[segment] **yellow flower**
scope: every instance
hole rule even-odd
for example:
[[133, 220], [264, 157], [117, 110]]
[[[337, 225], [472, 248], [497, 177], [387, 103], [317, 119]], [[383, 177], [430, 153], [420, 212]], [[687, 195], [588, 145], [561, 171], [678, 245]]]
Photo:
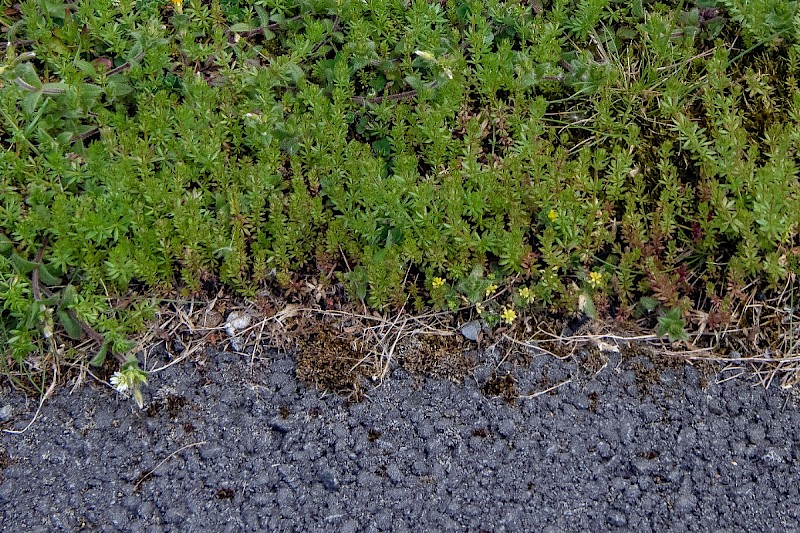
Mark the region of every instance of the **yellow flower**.
[[482, 316], [484, 310], [483, 306], [479, 303], [478, 302], [475, 306], [475, 308], [479, 316]]
[[520, 289], [519, 289], [518, 293], [520, 297], [528, 303], [532, 302], [534, 298], [534, 294], [532, 292], [529, 287], [524, 287]]
[[590, 272], [589, 277], [588, 283], [594, 288], [598, 287], [602, 284], [602, 280], [603, 276], [602, 273], [596, 272]]
[[553, 209], [551, 209], [547, 215], [550, 221], [555, 221], [558, 216], [555, 210]]
[[512, 309], [505, 307], [504, 306], [501, 316], [504, 322], [508, 324], [512, 324], [517, 317], [516, 312]]
[[498, 286], [494, 284], [491, 284], [486, 288], [485, 293], [486, 297], [488, 297], [495, 292], [498, 288]]
[[174, 7], [174, 9], [177, 13], [181, 14], [182, 12], [182, 8], [183, 0], [170, 0]]
[[441, 287], [445, 284], [445, 280], [443, 278], [439, 277], [434, 277], [432, 281], [432, 284], [433, 288], [437, 288]]

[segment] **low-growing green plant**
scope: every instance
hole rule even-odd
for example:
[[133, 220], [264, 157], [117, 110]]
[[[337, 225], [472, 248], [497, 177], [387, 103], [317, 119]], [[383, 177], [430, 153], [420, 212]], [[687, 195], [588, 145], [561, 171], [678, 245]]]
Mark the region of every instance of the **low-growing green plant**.
[[688, 339], [688, 335], [685, 330], [685, 324], [680, 309], [670, 309], [664, 313], [664, 315], [658, 318], [658, 326], [657, 331], [658, 335], [666, 335], [670, 341], [674, 342]]
[[632, 319], [651, 297], [659, 334], [682, 340], [696, 309], [752, 283], [769, 292], [798, 275], [799, 198], [795, 154], [800, 131], [796, 2], [707, 0], [679, 4], [570, 0], [528, 4], [510, 1], [278, 0], [267, 3], [46, 1], [7, 5], [0, 69], [0, 235], [0, 287], [3, 292], [0, 332], [9, 350], [3, 368], [24, 366], [28, 354], [47, 349], [47, 339], [91, 336], [97, 343], [91, 360], [100, 365], [108, 352], [127, 365], [129, 340], [153, 308], [144, 304], [118, 309], [113, 302], [135, 293], [190, 296], [219, 281], [250, 297], [266, 286], [290, 287], [302, 276], [343, 280], [351, 296], [374, 308], [429, 304], [442, 309], [477, 307], [489, 323], [512, 323], [520, 313], [584, 311], [598, 318]]

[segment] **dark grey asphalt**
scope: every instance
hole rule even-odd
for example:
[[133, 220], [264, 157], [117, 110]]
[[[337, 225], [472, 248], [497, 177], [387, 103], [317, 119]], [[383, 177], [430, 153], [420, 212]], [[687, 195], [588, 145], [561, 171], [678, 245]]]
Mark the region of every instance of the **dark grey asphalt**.
[[[24, 435], [0, 435], [0, 528], [4, 531], [406, 531], [716, 531], [800, 531], [800, 420], [796, 395], [776, 389], [765, 390], [744, 378], [716, 384], [717, 376], [702, 375], [691, 366], [666, 371], [649, 384], [640, 360], [611, 361], [598, 376], [589, 376], [578, 363], [539, 356], [529, 368], [513, 370], [523, 395], [572, 379], [551, 393], [509, 403], [484, 397], [475, 379], [462, 385], [430, 378], [418, 379], [398, 370], [363, 403], [349, 405], [339, 398], [309, 390], [295, 380], [293, 358], [276, 354], [253, 365], [241, 354], [209, 353], [203, 367], [187, 361], [154, 376], [144, 395], [150, 407], [141, 411], [103, 387], [87, 386], [70, 395], [66, 388], [47, 402], [38, 421]], [[35, 408], [4, 388], [0, 408], [12, 407], [5, 429], [24, 427]], [[481, 377], [493, 363], [487, 356]]]

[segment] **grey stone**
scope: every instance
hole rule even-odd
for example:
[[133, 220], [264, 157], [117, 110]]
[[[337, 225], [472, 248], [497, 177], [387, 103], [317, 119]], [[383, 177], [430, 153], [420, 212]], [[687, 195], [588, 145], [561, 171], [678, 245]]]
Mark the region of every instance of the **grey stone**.
[[482, 325], [480, 320], [473, 320], [461, 326], [460, 332], [464, 337], [471, 341], [476, 342], [482, 330]]
[[607, 522], [611, 525], [617, 527], [624, 527], [627, 523], [626, 516], [621, 512], [616, 510], [612, 510], [607, 516]]
[[320, 480], [325, 488], [329, 491], [334, 492], [338, 491], [340, 487], [340, 483], [336, 474], [336, 473], [329, 469], [327, 469], [322, 472], [320, 476]]

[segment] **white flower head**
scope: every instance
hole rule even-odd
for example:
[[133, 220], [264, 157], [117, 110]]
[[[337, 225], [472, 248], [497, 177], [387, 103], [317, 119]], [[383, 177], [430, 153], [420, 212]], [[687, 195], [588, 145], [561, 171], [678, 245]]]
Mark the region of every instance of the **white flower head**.
[[128, 380], [125, 375], [120, 372], [115, 372], [113, 376], [109, 379], [111, 384], [116, 390], [122, 394], [126, 394], [130, 387]]
[[141, 391], [141, 386], [147, 384], [147, 373], [138, 368], [138, 362], [134, 359], [129, 359], [122, 367], [120, 371], [114, 373], [110, 380], [111, 385], [120, 393], [126, 396], [132, 395], [134, 400], [140, 409], [143, 407], [143, 399]]

